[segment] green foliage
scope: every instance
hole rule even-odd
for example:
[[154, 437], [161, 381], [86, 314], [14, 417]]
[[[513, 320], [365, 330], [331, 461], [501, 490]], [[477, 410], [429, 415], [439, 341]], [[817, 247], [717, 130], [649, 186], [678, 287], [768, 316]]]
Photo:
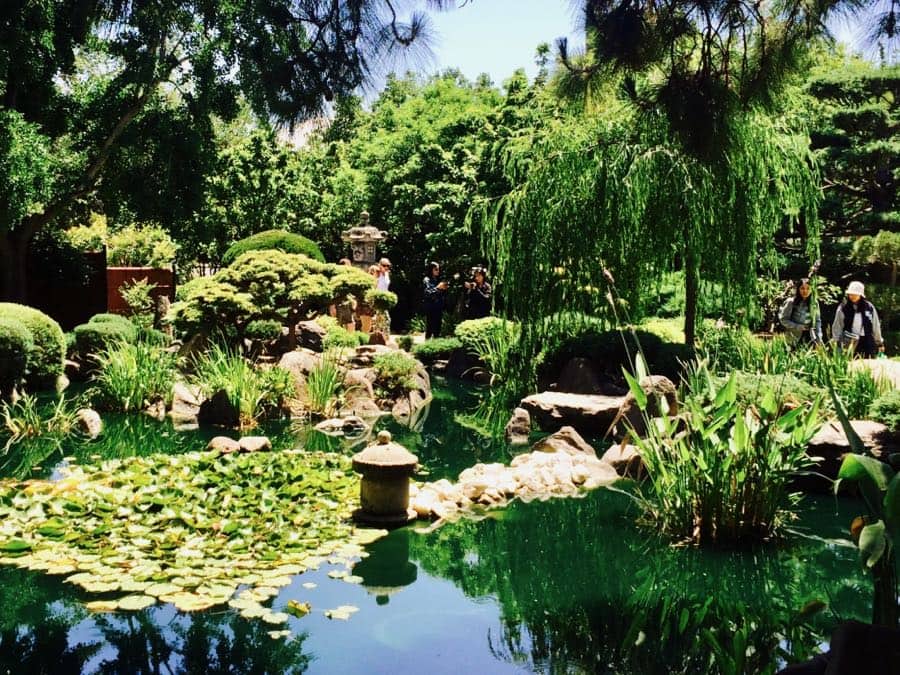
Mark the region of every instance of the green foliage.
[[281, 322], [274, 320], [258, 319], [248, 323], [245, 329], [245, 336], [252, 340], [270, 341], [278, 339], [282, 336], [282, 326]]
[[75, 337], [76, 348], [82, 357], [97, 355], [120, 342], [133, 342], [137, 337], [138, 332], [136, 326], [125, 317], [113, 314], [98, 314], [91, 318], [88, 323], [77, 326], [73, 330]]
[[89, 215], [88, 224], [72, 226], [64, 232], [65, 237], [76, 250], [87, 253], [91, 252], [102, 251], [106, 245], [108, 234], [106, 216], [92, 212]]
[[402, 349], [407, 352], [411, 352], [413, 348], [414, 342], [413, 336], [409, 335], [400, 335], [397, 339], [398, 346]]
[[468, 349], [474, 349], [492, 334], [499, 333], [505, 333], [512, 336], [516, 333], [516, 325], [499, 317], [485, 317], [478, 319], [466, 320], [459, 323], [454, 330], [455, 337]]
[[11, 230], [22, 219], [40, 209], [53, 193], [57, 160], [54, 156], [49, 139], [40, 132], [40, 125], [28, 122], [23, 114], [5, 107], [0, 109], [0, 182], [3, 186], [4, 197], [0, 202], [0, 233]]
[[862, 419], [866, 417], [871, 406], [875, 400], [892, 389], [892, 384], [889, 382], [877, 380], [867, 368], [855, 368], [850, 370], [841, 384], [839, 395], [846, 410], [851, 419]]
[[6, 396], [18, 383], [24, 379], [27, 370], [28, 356], [33, 349], [34, 345], [30, 331], [20, 321], [9, 318], [0, 317], [0, 399]]
[[305, 403], [310, 411], [319, 415], [330, 415], [336, 412], [339, 406], [339, 398], [344, 382], [344, 372], [339, 363], [339, 359], [334, 352], [326, 352], [309, 373], [306, 380], [305, 393]]
[[160, 347], [145, 341], [119, 341], [108, 345], [106, 349], [96, 356], [98, 368], [92, 382], [94, 387], [96, 404], [103, 409], [127, 412], [140, 412], [151, 404], [161, 401], [168, 406], [172, 399], [172, 389], [176, 372], [176, 357]]
[[208, 398], [220, 391], [225, 392], [231, 404], [238, 413], [240, 428], [252, 428], [262, 417], [280, 414], [284, 405], [294, 394], [294, 384], [290, 373], [276, 367], [264, 369], [257, 368], [237, 352], [218, 344], [213, 344], [209, 350], [195, 357], [191, 382], [199, 387], [203, 396]]
[[7, 403], [0, 404], [0, 439], [3, 443], [3, 452], [6, 456], [1, 464], [4, 472], [21, 477], [25, 477], [33, 464], [41, 462], [54, 453], [60, 452], [65, 441], [79, 433], [77, 412], [79, 404], [62, 396], [56, 399], [52, 404], [44, 405], [36, 397], [26, 394], [13, 404]]
[[807, 444], [821, 424], [819, 410], [821, 398], [787, 412], [770, 389], [751, 407], [739, 403], [735, 375], [719, 386], [701, 361], [692, 378], [694, 387], [684, 399], [677, 416], [646, 420], [647, 436], [635, 439], [650, 478], [638, 487], [637, 498], [643, 509], [645, 520], [660, 531], [678, 539], [704, 545], [742, 545], [771, 539], [794, 513], [797, 498], [787, 491], [795, 473], [813, 464], [806, 454]]
[[453, 337], [447, 337], [443, 338], [433, 338], [414, 345], [411, 354], [418, 360], [426, 364], [430, 364], [437, 360], [448, 359], [453, 351], [462, 348], [463, 344], [459, 338]]
[[169, 269], [173, 264], [177, 253], [178, 247], [169, 234], [159, 226], [146, 224], [142, 225], [133, 224], [109, 235], [107, 243], [107, 261], [110, 266], [164, 268]]
[[[727, 373], [735, 369], [753, 371], [757, 369], [767, 348], [763, 339], [756, 336], [748, 329], [742, 326], [732, 326], [707, 320], [698, 327], [696, 347], [699, 355], [708, 361], [717, 372]], [[779, 339], [779, 348], [784, 341]], [[785, 343], [783, 351], [788, 351]]]
[[793, 408], [799, 406], [807, 406], [816, 401], [824, 401], [826, 392], [824, 388], [816, 387], [790, 374], [770, 374], [735, 371], [733, 375], [735, 381], [737, 401], [743, 407], [749, 407], [768, 396], [773, 396], [780, 406], [787, 408]]
[[335, 349], [343, 349], [347, 348], [354, 349], [358, 346], [368, 343], [369, 338], [368, 334], [358, 331], [349, 331], [340, 326], [333, 326], [328, 329], [322, 341], [323, 351]]
[[414, 388], [415, 384], [412, 377], [418, 366], [417, 361], [411, 356], [401, 351], [392, 351], [375, 356], [373, 367], [377, 375], [377, 385], [391, 397], [406, 393]]
[[866, 283], [866, 298], [876, 307], [881, 325], [883, 335], [888, 332], [900, 329], [900, 286], [894, 286], [872, 283]]
[[241, 255], [250, 251], [277, 250], [287, 253], [304, 255], [311, 259], [321, 262], [325, 261], [323, 256], [317, 245], [312, 241], [303, 236], [282, 230], [268, 230], [252, 235], [233, 244], [225, 253], [222, 258], [222, 266], [229, 266]]
[[391, 291], [387, 291], [371, 288], [365, 292], [365, 302], [373, 307], [377, 311], [387, 311], [393, 308], [397, 303], [397, 295]]
[[148, 327], [152, 325], [155, 303], [152, 293], [157, 288], [156, 284], [149, 283], [145, 277], [139, 280], [133, 280], [122, 285], [119, 289], [119, 293], [127, 306], [131, 317], [135, 324]]
[[66, 343], [64, 334], [58, 323], [42, 312], [33, 308], [12, 303], [0, 303], [0, 318], [20, 321], [32, 335], [34, 347], [28, 354], [28, 370], [27, 381], [29, 386], [38, 388], [53, 387], [57, 377], [63, 373], [66, 350]]
[[163, 347], [167, 347], [170, 345], [171, 341], [170, 337], [164, 332], [151, 327], [139, 326], [137, 328], [137, 339], [152, 346]]
[[884, 424], [893, 432], [900, 432], [900, 390], [892, 390], [882, 394], [871, 403], [866, 417], [873, 420]]

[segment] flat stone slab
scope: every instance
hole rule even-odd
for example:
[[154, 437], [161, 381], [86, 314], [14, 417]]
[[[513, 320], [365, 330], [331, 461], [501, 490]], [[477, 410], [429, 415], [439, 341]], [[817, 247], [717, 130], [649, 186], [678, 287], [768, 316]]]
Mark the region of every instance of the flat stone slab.
[[[823, 458], [822, 463], [814, 470], [832, 479], [836, 479], [844, 455], [852, 451], [848, 440], [839, 421], [827, 421], [810, 441], [807, 450], [808, 455]], [[886, 426], [877, 422], [865, 420], [852, 420], [851, 425], [862, 441], [875, 457], [886, 458], [888, 454], [900, 450], [895, 439], [889, 433]]]
[[596, 434], [604, 434], [615, 419], [626, 397], [594, 394], [578, 394], [548, 391], [528, 396], [521, 401], [520, 406], [529, 412], [536, 423], [543, 431], [555, 431], [564, 426], [571, 426], [581, 433]]

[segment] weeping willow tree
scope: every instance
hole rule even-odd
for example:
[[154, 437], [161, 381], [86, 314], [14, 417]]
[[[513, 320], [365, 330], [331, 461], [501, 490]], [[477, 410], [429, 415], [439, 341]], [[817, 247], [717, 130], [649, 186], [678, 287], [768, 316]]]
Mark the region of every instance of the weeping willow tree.
[[643, 313], [647, 292], [663, 272], [681, 269], [685, 272], [686, 310], [684, 329], [686, 342], [693, 343], [700, 281], [715, 282], [722, 289], [721, 306], [736, 319], [753, 295], [759, 266], [774, 259], [773, 234], [788, 221], [795, 224], [802, 220], [814, 256], [816, 244], [816, 208], [819, 196], [817, 175], [805, 135], [792, 132], [781, 118], [753, 110], [731, 117], [727, 149], [715, 158], [701, 158], [685, 149], [662, 114], [622, 116], [617, 120], [584, 118], [559, 126], [527, 151], [511, 150], [504, 158], [504, 170], [514, 189], [499, 199], [481, 203], [473, 216], [483, 223], [483, 246], [496, 262], [496, 286], [503, 291], [503, 308], [510, 318], [521, 322], [521, 372], [515, 375], [521, 384], [531, 383], [533, 363], [550, 336], [574, 329], [573, 322], [604, 317], [612, 323]]

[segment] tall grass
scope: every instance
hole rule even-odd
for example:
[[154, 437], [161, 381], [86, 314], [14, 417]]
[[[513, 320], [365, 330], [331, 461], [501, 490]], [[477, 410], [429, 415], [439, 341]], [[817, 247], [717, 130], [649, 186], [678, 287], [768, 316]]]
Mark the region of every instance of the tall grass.
[[194, 371], [192, 382], [198, 386], [205, 397], [210, 397], [223, 390], [232, 406], [237, 410], [240, 426], [246, 428], [255, 426], [261, 417], [280, 411], [285, 401], [294, 395], [294, 383], [290, 373], [280, 368], [258, 369], [238, 352], [222, 345], [215, 344], [193, 360]]
[[[753, 406], [742, 406], [737, 399], [736, 377], [732, 375], [724, 385], [710, 374], [705, 364], [701, 362], [689, 370], [687, 394], [676, 416], [651, 419], [646, 417], [647, 435], [634, 440], [646, 465], [649, 479], [638, 487], [636, 498], [643, 510], [645, 520], [659, 531], [680, 540], [698, 544], [738, 545], [772, 538], [787, 519], [791, 517], [799, 497], [788, 492], [791, 477], [813, 464], [806, 454], [807, 443], [821, 425], [820, 401], [788, 411], [782, 408], [774, 392], [768, 391]], [[632, 391], [642, 409], [647, 410], [647, 396], [639, 393], [635, 380], [631, 378]]]
[[61, 395], [53, 404], [42, 404], [36, 397], [26, 394], [15, 403], [3, 403], [0, 409], [0, 440], [4, 457], [0, 463], [0, 467], [6, 473], [20, 477], [28, 473], [31, 467], [42, 462], [57, 451], [61, 456], [63, 444], [69, 439], [79, 434], [77, 411], [80, 404]]
[[344, 382], [344, 373], [340, 365], [340, 356], [330, 352], [325, 352], [320, 360], [307, 376], [306, 383], [306, 405], [311, 412], [320, 415], [330, 415], [334, 413], [339, 403], [339, 396]]
[[157, 346], [144, 341], [115, 343], [97, 356], [98, 370], [93, 380], [97, 404], [102, 408], [127, 412], [140, 410], [157, 401], [163, 401], [167, 406], [171, 403], [174, 378], [176, 370], [176, 356]]

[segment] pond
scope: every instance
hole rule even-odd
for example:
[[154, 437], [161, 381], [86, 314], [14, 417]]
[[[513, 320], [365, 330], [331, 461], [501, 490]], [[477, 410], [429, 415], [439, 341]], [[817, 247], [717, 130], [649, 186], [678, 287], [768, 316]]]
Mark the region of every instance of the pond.
[[[305, 618], [289, 618], [289, 637], [271, 638], [272, 626], [225, 608], [185, 614], [166, 604], [130, 613], [89, 613], [84, 607], [87, 595], [56, 577], [8, 567], [0, 568], [0, 672], [89, 673], [459, 673], [582, 673], [771, 672], [790, 655], [801, 657], [817, 651], [837, 621], [869, 618], [871, 585], [859, 569], [856, 550], [843, 538], [856, 504], [825, 497], [809, 497], [787, 543], [748, 552], [703, 551], [669, 547], [638, 527], [627, 496], [603, 489], [577, 499], [515, 504], [482, 520], [465, 520], [428, 532], [414, 526], [397, 530], [368, 547], [369, 556], [357, 562], [352, 571], [363, 583], [345, 583], [329, 577], [333, 564], [295, 576], [270, 603], [280, 609], [290, 600], [309, 602], [313, 609]], [[514, 452], [501, 441], [484, 438], [470, 414], [476, 400], [467, 390], [440, 382], [429, 415], [417, 432], [386, 423], [396, 438], [419, 456], [431, 480], [450, 477], [478, 461], [507, 461]], [[108, 417], [105, 438], [90, 445], [64, 449], [79, 461], [159, 452], [178, 453], [202, 448], [210, 434], [203, 432], [179, 433], [146, 417]], [[303, 446], [352, 452], [347, 440], [328, 438], [299, 425], [265, 428], [277, 448]], [[355, 608], [348, 621], [326, 616], [324, 610], [345, 606]], [[40, 458], [40, 469], [28, 473], [50, 475], [59, 457]]]

